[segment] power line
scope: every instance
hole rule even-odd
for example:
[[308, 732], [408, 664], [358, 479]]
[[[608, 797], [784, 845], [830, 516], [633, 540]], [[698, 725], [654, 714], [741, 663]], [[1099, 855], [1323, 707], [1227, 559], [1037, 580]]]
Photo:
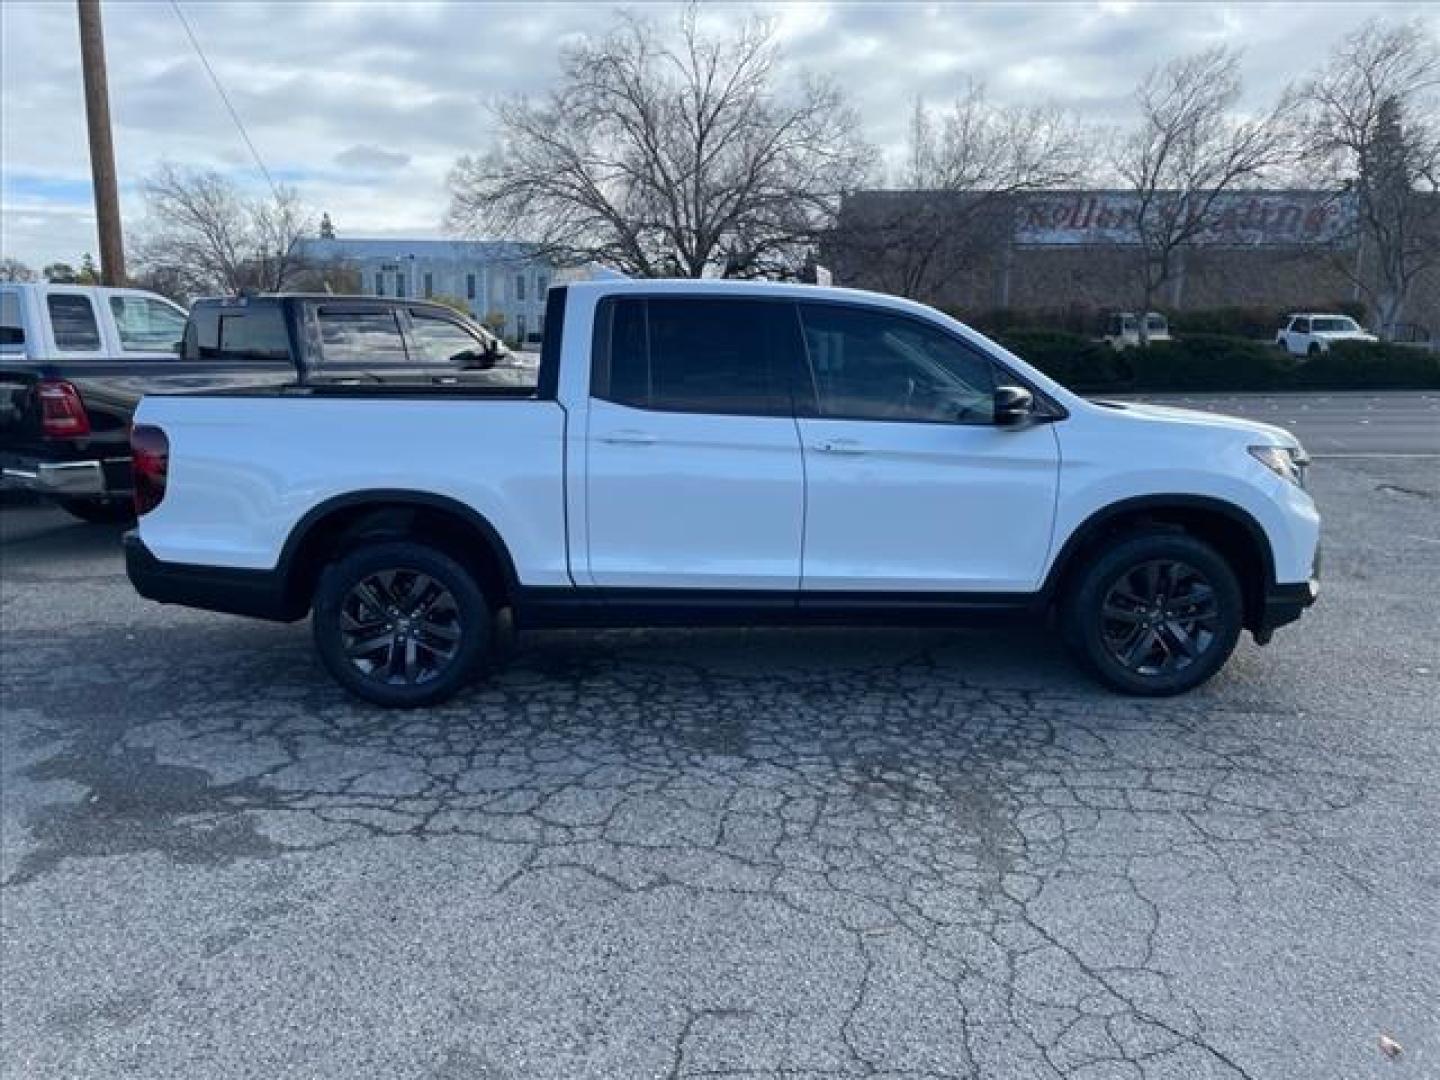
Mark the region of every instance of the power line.
[[170, 4], [233, 121], [277, 201], [282, 198], [270, 173], [248, 133], [240, 117], [198, 41], [177, 0], [170, 0]]

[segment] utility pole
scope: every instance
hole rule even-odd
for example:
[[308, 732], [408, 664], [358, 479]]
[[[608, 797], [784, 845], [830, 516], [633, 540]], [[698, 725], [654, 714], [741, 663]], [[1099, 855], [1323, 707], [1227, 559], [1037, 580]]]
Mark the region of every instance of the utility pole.
[[108, 286], [123, 286], [126, 279], [119, 209], [117, 180], [112, 139], [103, 35], [99, 0], [77, 0], [90, 155], [99, 238], [101, 283]]

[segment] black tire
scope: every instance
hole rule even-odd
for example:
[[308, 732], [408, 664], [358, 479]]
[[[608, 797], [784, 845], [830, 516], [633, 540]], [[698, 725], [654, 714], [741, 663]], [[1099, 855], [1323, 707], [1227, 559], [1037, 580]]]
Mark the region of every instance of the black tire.
[[1089, 564], [1081, 569], [1068, 592], [1061, 614], [1066, 641], [1085, 664], [1103, 683], [1126, 694], [1164, 697], [1185, 692], [1206, 681], [1226, 663], [1238, 640], [1243, 622], [1243, 592], [1234, 570], [1214, 548], [1185, 533], [1154, 530], [1125, 535], [1100, 548]]
[[324, 569], [314, 594], [312, 628], [316, 649], [329, 672], [342, 687], [363, 700], [387, 707], [410, 708], [438, 703], [454, 695], [471, 679], [490, 642], [492, 619], [489, 603], [472, 575], [449, 554], [428, 545], [408, 541], [382, 541], [353, 550]]
[[132, 522], [135, 517], [133, 504], [127, 499], [79, 498], [68, 498], [60, 501], [59, 505], [73, 516], [83, 521], [94, 524], [123, 524]]
[[1320, 355], [1323, 349], [1317, 344], [1313, 343], [1309, 345], [1307, 352], [1307, 356], [1312, 358]]

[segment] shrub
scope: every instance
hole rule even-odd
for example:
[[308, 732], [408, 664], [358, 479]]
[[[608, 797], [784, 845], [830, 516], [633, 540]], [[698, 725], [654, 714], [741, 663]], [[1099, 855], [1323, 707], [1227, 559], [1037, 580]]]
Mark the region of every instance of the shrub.
[[1228, 336], [1196, 334], [1171, 341], [1117, 351], [1080, 335], [1050, 330], [1016, 330], [996, 336], [1001, 344], [1058, 382], [1078, 392], [1269, 391], [1371, 389], [1440, 389], [1440, 354], [1405, 345], [1342, 342], [1311, 359], [1296, 358], [1269, 344]]
[[1166, 311], [1171, 329], [1176, 335], [1201, 334], [1213, 334], [1273, 341], [1276, 333], [1285, 323], [1290, 313], [1307, 311], [1326, 312], [1348, 315], [1363, 324], [1365, 313], [1364, 303], [1331, 299], [1322, 303], [1294, 305], [1282, 310], [1253, 306], [1235, 306], [1199, 309]]
[[1277, 330], [1282, 326], [1284, 316], [1266, 307], [1248, 307], [1235, 306], [1206, 309], [1173, 311], [1167, 313], [1172, 333], [1179, 335], [1202, 334], [1273, 340]]
[[1285, 352], [1272, 346], [1238, 338], [1216, 335], [1193, 335], [1168, 342], [1158, 342], [1147, 348], [1126, 350], [1135, 373], [1134, 386], [1137, 390], [1265, 390], [1281, 388], [1289, 380], [1296, 364]]
[[1063, 385], [1079, 391], [1110, 390], [1129, 384], [1133, 375], [1125, 352], [1117, 352], [1104, 343], [1095, 341], [1074, 333], [1052, 330], [1017, 330], [998, 335], [996, 340], [1026, 361]]
[[1310, 358], [1296, 370], [1294, 381], [1297, 389], [1425, 389], [1440, 388], [1440, 354], [1420, 347], [1389, 343], [1341, 342], [1334, 343], [1328, 350]]

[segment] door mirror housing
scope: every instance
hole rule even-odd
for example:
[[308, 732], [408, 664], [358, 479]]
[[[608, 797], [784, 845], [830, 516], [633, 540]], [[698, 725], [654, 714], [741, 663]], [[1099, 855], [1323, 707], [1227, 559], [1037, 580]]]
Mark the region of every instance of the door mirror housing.
[[493, 367], [495, 363], [495, 357], [493, 352], [488, 346], [485, 350], [475, 349], [467, 349], [451, 357], [452, 363], [465, 370], [485, 370]]
[[1032, 392], [1022, 387], [1007, 385], [995, 387], [994, 394], [993, 419], [996, 426], [1011, 427], [1023, 426], [1033, 420], [1035, 407]]

